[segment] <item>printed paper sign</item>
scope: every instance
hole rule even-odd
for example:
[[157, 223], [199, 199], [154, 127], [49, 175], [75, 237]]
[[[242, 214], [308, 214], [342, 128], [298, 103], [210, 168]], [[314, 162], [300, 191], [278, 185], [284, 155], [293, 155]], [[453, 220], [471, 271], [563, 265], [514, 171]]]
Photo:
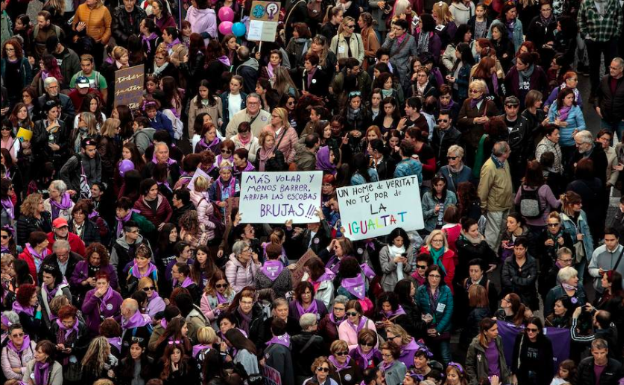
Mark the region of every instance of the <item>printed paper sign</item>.
[[138, 109], [143, 96], [144, 78], [144, 65], [142, 64], [136, 66], [115, 71], [115, 87], [114, 106], [122, 105], [126, 105], [131, 109]]
[[247, 40], [252, 41], [261, 41], [274, 42], [279, 20], [280, 10], [281, 5], [280, 2], [270, 1], [253, 1], [251, 6], [249, 27], [247, 34]]
[[242, 223], [284, 223], [288, 220], [293, 220], [293, 223], [315, 223], [320, 221], [315, 213], [321, 204], [322, 171], [309, 171], [305, 172], [243, 172], [241, 181], [240, 208]]
[[417, 175], [360, 185], [345, 187], [337, 189], [341, 220], [344, 235], [352, 241], [372, 238], [389, 234], [393, 230], [400, 227], [407, 231], [420, 229], [424, 228], [424, 223]]
[[262, 373], [264, 377], [265, 383], [265, 385], [281, 385], [281, 376], [279, 372], [275, 369], [267, 365], [263, 365], [265, 366], [262, 366]]

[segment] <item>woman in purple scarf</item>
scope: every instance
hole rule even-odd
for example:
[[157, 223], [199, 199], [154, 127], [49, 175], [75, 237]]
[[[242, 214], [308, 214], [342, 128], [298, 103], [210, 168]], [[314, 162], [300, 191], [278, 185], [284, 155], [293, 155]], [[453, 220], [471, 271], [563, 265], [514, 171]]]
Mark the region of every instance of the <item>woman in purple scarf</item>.
[[258, 290], [272, 288], [275, 292], [276, 296], [283, 297], [292, 290], [292, 280], [290, 270], [286, 268], [280, 258], [282, 255], [282, 246], [275, 243], [271, 243], [267, 245], [265, 250], [267, 258], [263, 265], [255, 276], [255, 286]]
[[52, 340], [56, 343], [57, 349], [57, 358], [64, 368], [64, 379], [67, 381], [71, 380], [68, 372], [71, 367], [73, 365], [79, 365], [79, 359], [83, 356], [87, 349], [89, 342], [88, 330], [86, 326], [77, 316], [78, 309], [71, 305], [62, 306], [58, 313], [58, 317], [52, 325], [52, 334], [56, 338]]
[[119, 293], [113, 290], [110, 284], [110, 279], [107, 273], [100, 271], [95, 276], [96, 283], [95, 288], [86, 293], [85, 299], [83, 304], [82, 309], [87, 325], [92, 336], [98, 335], [99, 327], [102, 319], [114, 317], [117, 322], [121, 322], [121, 306], [123, 299]]
[[[255, 302], [256, 291], [253, 287], [247, 286], [241, 290], [241, 292], [236, 295], [228, 310], [233, 313], [236, 320], [236, 325], [251, 339], [255, 341], [262, 329], [262, 309], [260, 305]], [[221, 322], [220, 324], [221, 331], [223, 329]]]
[[72, 201], [66, 184], [61, 180], [55, 180], [51, 182], [48, 190], [49, 194], [49, 198], [44, 201], [44, 209], [51, 214], [51, 220], [53, 221], [59, 217], [66, 219], [69, 223], [72, 219], [71, 213], [75, 203]]
[[358, 343], [356, 347], [351, 349], [349, 355], [352, 359], [354, 363], [358, 365], [362, 371], [371, 368], [376, 368], [382, 360], [381, 352], [375, 347], [378, 342], [378, 335], [373, 329], [362, 329], [357, 335]]
[[50, 264], [44, 264], [42, 268], [42, 282], [39, 302], [42, 306], [42, 318], [47, 328], [50, 329], [57, 318], [52, 312], [50, 308], [50, 304], [53, 299], [65, 295], [71, 304], [72, 299], [72, 295], [68, 284], [57, 264], [48, 263]]
[[405, 364], [399, 360], [400, 353], [400, 349], [398, 345], [392, 342], [386, 342], [380, 346], [383, 361], [378, 366], [382, 372], [387, 385], [398, 385], [402, 384], [407, 371]]
[[198, 304], [200, 299], [199, 288], [197, 284], [193, 281], [190, 275], [191, 273], [191, 267], [187, 263], [181, 262], [177, 262], [172, 268], [172, 286], [174, 289], [178, 287], [184, 288], [188, 290], [192, 298], [194, 303]]
[[34, 358], [35, 359], [28, 363], [24, 372], [24, 379], [27, 379], [27, 385], [63, 385], [62, 365], [54, 360], [54, 356], [56, 352], [56, 347], [50, 340], [43, 340], [36, 345]]
[[156, 266], [151, 262], [152, 258], [152, 253], [150, 249], [146, 244], [142, 243], [137, 247], [135, 257], [133, 263], [128, 272], [126, 287], [126, 292], [129, 296], [137, 290], [138, 282], [141, 278], [148, 277], [152, 279], [157, 291], [158, 289], [158, 274]]
[[144, 277], [138, 280], [138, 290], [146, 292], [147, 298], [147, 303], [146, 312], [153, 320], [156, 318], [156, 314], [164, 310], [166, 306], [164, 300], [160, 296], [158, 292], [155, 284], [151, 277]]
[[38, 340], [37, 336], [41, 335], [41, 318], [42, 320], [41, 306], [38, 301], [37, 289], [35, 285], [28, 284], [24, 284], [19, 286], [15, 299], [12, 305], [13, 311], [18, 314], [20, 320], [20, 324], [24, 327], [24, 331], [35, 340]]
[[218, 330], [217, 318], [221, 312], [226, 311], [228, 307], [233, 300], [235, 295], [236, 294], [227, 281], [223, 272], [219, 269], [217, 269], [205, 289], [200, 301], [200, 307], [202, 312], [211, 323], [213, 329]]
[[[375, 323], [378, 331], [383, 338], [387, 340], [385, 332], [387, 328], [396, 325], [400, 325], [402, 329], [413, 331], [414, 329], [412, 322], [400, 304], [398, 295], [393, 292], [384, 292], [377, 298], [376, 309]], [[407, 362], [405, 366], [409, 366]]]
[[100, 243], [94, 242], [86, 248], [85, 259], [78, 262], [69, 282], [75, 303], [81, 306], [87, 292], [96, 286], [96, 274], [101, 271], [107, 273], [110, 279], [110, 286], [114, 288], [118, 288], [118, 283], [117, 274], [114, 268], [110, 263], [110, 257], [107, 249]]
[[35, 346], [35, 342], [30, 340], [29, 336], [24, 331], [23, 327], [18, 323], [13, 323], [8, 329], [8, 341], [2, 350], [2, 369], [7, 380], [15, 380], [22, 381], [24, 371], [28, 363], [34, 358]]
[[340, 340], [336, 340], [331, 344], [330, 351], [331, 354], [328, 359], [330, 363], [330, 376], [337, 382], [342, 385], [353, 385], [357, 384], [359, 385], [362, 380], [362, 369], [357, 365], [356, 361], [351, 358], [349, 354], [349, 350], [347, 342]]
[[326, 306], [321, 300], [314, 299], [315, 293], [314, 287], [312, 283], [305, 281], [301, 281], [296, 287], [294, 291], [294, 299], [289, 306], [289, 312], [294, 319], [299, 319], [303, 314], [310, 313], [316, 314], [318, 320], [323, 319], [328, 313]]
[[358, 335], [361, 330], [366, 329], [376, 330], [374, 322], [366, 317], [364, 314], [362, 306], [358, 300], [350, 300], [346, 306], [346, 320], [341, 323], [338, 328], [340, 339], [346, 341], [349, 345], [350, 349], [356, 348], [358, 343]]
[[216, 154], [220, 154], [220, 152], [222, 145], [221, 139], [217, 136], [217, 129], [214, 123], [203, 124], [202, 130], [200, 134], [201, 139], [199, 141], [195, 146], [194, 153], [201, 153], [202, 151], [209, 150]]
[[323, 146], [317, 151], [316, 169], [324, 172], [324, 174], [328, 174], [335, 175], [337, 171], [336, 172], [335, 155], [331, 150], [329, 146]]

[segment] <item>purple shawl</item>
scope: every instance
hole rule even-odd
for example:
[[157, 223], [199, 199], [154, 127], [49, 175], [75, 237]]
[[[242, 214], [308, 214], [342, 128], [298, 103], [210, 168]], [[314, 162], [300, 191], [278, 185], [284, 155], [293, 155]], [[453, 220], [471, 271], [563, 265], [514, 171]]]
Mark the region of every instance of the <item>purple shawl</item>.
[[283, 264], [277, 260], [269, 260], [264, 263], [261, 269], [262, 273], [273, 282], [280, 275], [284, 268]]
[[325, 273], [319, 277], [316, 281], [314, 281], [310, 279], [312, 283], [317, 284], [319, 284], [325, 281], [333, 281], [333, 280], [335, 277], [335, 273], [330, 270], [326, 268], [325, 269]]
[[317, 155], [316, 166], [317, 170], [325, 171], [333, 175], [337, 174], [336, 173], [336, 165], [330, 162], [330, 150], [329, 146], [323, 146], [318, 150]]
[[46, 248], [42, 250], [41, 255], [37, 253], [35, 249], [29, 244], [31, 243], [26, 243], [26, 248], [33, 257], [37, 258], [42, 261], [46, 258], [49, 252], [50, 251]]
[[59, 202], [58, 204], [54, 199], [50, 199], [49, 201], [52, 207], [52, 220], [56, 219], [59, 215], [60, 210], [69, 210], [71, 207], [72, 203], [70, 195], [67, 192], [62, 195], [60, 204]]
[[237, 312], [240, 317], [240, 322], [241, 324], [239, 325], [240, 329], [244, 330], [246, 336], [249, 332], [250, 327], [252, 320], [252, 314], [247, 315], [241, 310], [240, 305], [237, 309]]
[[13, 351], [19, 355], [21, 356], [21, 353], [25, 351], [26, 349], [30, 347], [31, 342], [28, 334], [24, 334], [24, 339], [22, 345], [19, 349], [15, 346], [11, 340], [7, 343], [7, 348]]
[[201, 147], [205, 149], [209, 149], [215, 153], [214, 148], [219, 145], [220, 141], [221, 140], [217, 137], [209, 144], [207, 144], [204, 137], [202, 137], [202, 138], [198, 143]]
[[79, 324], [78, 319], [75, 319], [74, 325], [70, 328], [66, 328], [64, 324], [58, 319], [56, 319], [56, 323], [59, 328], [59, 330], [63, 330], [65, 332], [64, 336], [64, 340], [67, 341], [71, 333], [75, 331], [76, 335], [76, 339], [78, 336], [79, 328]]
[[319, 315], [318, 314], [318, 305], [315, 299], [312, 299], [312, 301], [308, 308], [304, 309], [300, 301], [299, 300], [295, 300], [295, 304], [300, 318], [303, 314], [310, 313]]
[[483, 94], [479, 99], [470, 99], [470, 107], [474, 109], [475, 108], [476, 108], [479, 103], [484, 100]]
[[150, 323], [151, 319], [148, 315], [140, 313], [141, 312], [137, 310], [133, 316], [128, 320], [122, 317], [122, 329], [126, 330], [144, 326]]
[[340, 372], [341, 370], [350, 368], [350, 364], [351, 358], [348, 354], [346, 357], [346, 362], [343, 364], [338, 363], [338, 362], [334, 356], [335, 355], [330, 355], [328, 359], [334, 366], [335, 367], [337, 372]]
[[107, 310], [108, 300], [110, 300], [111, 299], [113, 295], [113, 291], [112, 287], [109, 286], [106, 293], [104, 295], [101, 299], [100, 310], [100, 312], [105, 312], [103, 311]]
[[14, 206], [11, 199], [9, 198], [5, 198], [7, 199], [1, 199], [0, 201], [1, 205], [6, 211], [11, 219], [15, 219]]
[[381, 314], [385, 317], [389, 319], [400, 315], [404, 315], [406, 314], [403, 308], [399, 305], [399, 306], [396, 311], [384, 312], [382, 310]]
[[345, 289], [351, 294], [361, 300], [365, 297], [365, 282], [364, 278], [360, 273], [356, 277], [350, 278], [346, 278], [341, 281], [341, 286]]
[[361, 316], [359, 322], [357, 326], [352, 323], [347, 319], [345, 322], [347, 322], [347, 324], [355, 330], [356, 334], [360, 332], [364, 327], [368, 321], [368, 318], [364, 316]]
[[268, 341], [266, 345], [268, 347], [274, 344], [279, 344], [284, 346], [288, 348], [290, 347], [290, 337], [288, 333], [284, 333], [283, 335], [279, 336], [274, 336]]
[[122, 346], [121, 337], [108, 337], [107, 340], [111, 346], [116, 347], [120, 352]]
[[184, 281], [180, 284], [180, 287], [186, 288], [194, 283], [192, 279], [190, 277], [186, 277]]
[[33, 317], [35, 312], [35, 308], [32, 306], [23, 307], [17, 300], [15, 301], [14, 301], [12, 306], [12, 310], [19, 315], [20, 312], [25, 313], [32, 317], [32, 315]]
[[142, 274], [136, 262], [134, 262], [132, 267], [131, 269], [131, 273], [135, 278], [139, 279], [150, 276], [155, 270], [156, 272], [156, 266], [150, 262], [149, 263], [148, 268], [145, 274]]
[[211, 350], [211, 346], [210, 345], [198, 344], [199, 345], [194, 345], [192, 349], [192, 356], [193, 358], [197, 358], [198, 355], [202, 350], [206, 349], [206, 352]]
[[[33, 370], [35, 378], [34, 379], [34, 385], [48, 385], [50, 376], [50, 363], [45, 363], [35, 362]], [[43, 376], [41, 375], [43, 370]]]

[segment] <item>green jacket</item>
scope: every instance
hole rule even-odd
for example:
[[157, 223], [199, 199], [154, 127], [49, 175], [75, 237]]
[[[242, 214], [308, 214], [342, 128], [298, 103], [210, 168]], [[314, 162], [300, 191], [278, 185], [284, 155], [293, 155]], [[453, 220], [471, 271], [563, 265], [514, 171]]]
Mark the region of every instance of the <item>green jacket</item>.
[[[485, 348], [479, 343], [479, 335], [472, 340], [472, 341], [468, 349], [465, 365], [466, 372], [469, 378], [469, 385], [477, 385], [484, 379], [488, 379], [488, 363], [485, 354]], [[501, 376], [500, 381], [503, 384], [511, 383], [511, 377], [512, 375], [507, 365], [505, 357], [501, 338], [497, 337], [495, 341], [499, 356], [499, 364]]]
[[13, 35], [12, 32], [12, 24], [11, 20], [6, 11], [2, 11], [1, 18], [1, 45], [3, 46], [6, 40], [8, 40]]
[[156, 227], [146, 218], [143, 215], [133, 212], [131, 216], [131, 220], [137, 223], [142, 235], [150, 234], [156, 231]]

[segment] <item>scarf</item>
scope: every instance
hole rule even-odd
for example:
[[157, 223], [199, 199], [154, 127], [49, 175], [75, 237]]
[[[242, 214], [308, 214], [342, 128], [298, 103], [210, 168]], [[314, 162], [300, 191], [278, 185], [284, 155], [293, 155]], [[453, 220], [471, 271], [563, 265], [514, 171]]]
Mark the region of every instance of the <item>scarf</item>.
[[446, 275], [446, 271], [441, 259], [444, 253], [444, 249], [443, 248], [438, 250], [432, 249], [434, 248], [429, 247], [428, 250], [433, 259], [433, 263], [437, 265], [442, 268], [443, 271]]
[[124, 223], [130, 220], [133, 212], [138, 214], [141, 211], [134, 209], [130, 209], [128, 213], [125, 217], [121, 218], [116, 217], [117, 222], [117, 226], [116, 233], [117, 237], [121, 237], [123, 234], [123, 227]]
[[239, 134], [237, 137], [243, 147], [245, 147], [251, 142], [252, 138], [252, 137], [250, 134], [247, 139], [243, 139]]
[[562, 287], [567, 291], [574, 291], [576, 292], [578, 287], [576, 286], [571, 285], [566, 283], [561, 283]]
[[477, 108], [477, 105], [484, 100], [483, 94], [480, 98], [476, 99], [472, 98], [471, 100], [470, 98], [470, 105], [472, 109]]
[[326, 268], [325, 267], [325, 272], [315, 281], [311, 279], [310, 278], [311, 283], [315, 284], [319, 284], [323, 282], [324, 281], [331, 281], [335, 278], [335, 274], [330, 270]]
[[259, 170], [261, 171], [265, 170], [266, 164], [270, 157], [274, 154], [275, 146], [272, 147], [266, 150], [264, 146], [262, 146], [258, 154], [259, 160]]
[[247, 172], [256, 170], [252, 163], [248, 161], [247, 162], [245, 167], [241, 169], [237, 167], [235, 169], [235, 175], [238, 174], [242, 174], [242, 172]]
[[35, 378], [34, 385], [48, 385], [50, 377], [50, 364], [46, 362], [46, 363], [35, 362], [34, 369], [34, 374]]
[[[274, 73], [275, 69], [274, 68], [271, 64], [272, 63], [268, 63], [267, 67], [266, 65], [267, 72], [269, 76], [269, 79], [273, 79], [274, 77]], [[275, 67], [276, 68], [280, 67], [279, 66]]]
[[153, 71], [153, 75], [156, 77], [161, 77], [161, 73], [168, 67], [169, 63], [170, 62], [165, 62], [162, 66], [158, 67], [155, 61], [153, 65], [154, 70]]
[[339, 326], [339, 324], [343, 322], [345, 318], [344, 316], [342, 319], [337, 320], [335, 317], [334, 313], [333, 312], [329, 314], [329, 318], [332, 323], [337, 327]]
[[15, 220], [14, 206], [12, 201], [9, 197], [5, 199], [1, 199], [0, 201], [1, 205], [5, 210], [8, 214], [11, 220]]
[[166, 45], [166, 47], [168, 51], [172, 51], [174, 47], [180, 44], [181, 44], [179, 38], [177, 38], [170, 43]]
[[111, 346], [116, 347], [120, 352], [122, 344], [121, 341], [121, 337], [108, 337], [107, 340]]
[[418, 38], [417, 46], [417, 50], [418, 54], [420, 54], [424, 52], [429, 52], [429, 42], [430, 38], [433, 34], [433, 32], [427, 32], [421, 31]]
[[535, 69], [535, 65], [531, 65], [523, 71], [519, 71], [519, 83], [520, 89], [525, 89], [525, 87], [523, 87], [523, 84], [528, 83], [530, 83], [530, 79]]
[[341, 281], [341, 286], [345, 289], [351, 294], [361, 300], [365, 298], [365, 283], [364, 278], [362, 274], [358, 274], [356, 277], [350, 278], [346, 278]]
[[540, 20], [543, 26], [547, 28], [552, 22], [554, 18], [554, 14], [552, 11], [549, 18], [545, 18], [542, 16], [540, 11]]
[[146, 53], [148, 53], [148, 55], [151, 51], [151, 46], [150, 42], [158, 37], [156, 34], [156, 33], [153, 32], [148, 36], [143, 35], [142, 38], [142, 42], [146, 47]]
[[229, 181], [227, 182], [229, 186], [225, 187], [224, 185], [221, 177], [219, 177], [216, 182], [218, 186], [222, 192], [222, 201], [225, 201], [227, 198], [232, 197], [236, 194], [236, 185], [235, 178], [231, 177]]
[[303, 44], [302, 50], [301, 50], [303, 57], [308, 50], [308, 44], [310, 43], [310, 39], [304, 38], [298, 38], [294, 39], [295, 43], [299, 45]]
[[381, 368], [384, 373], [390, 369], [393, 366], [394, 362], [388, 363], [382, 361], [381, 364]]
[[375, 348], [371, 349], [368, 353], [364, 353], [361, 349], [361, 345], [360, 347], [359, 343], [356, 349], [357, 353], [368, 363], [373, 357], [375, 353], [376, 349]]
[[12, 310], [19, 315], [19, 313], [25, 313], [32, 317], [34, 316], [35, 312], [35, 308], [32, 306], [23, 307], [17, 300], [15, 301], [14, 301], [12, 306]]
[[42, 262], [48, 255], [50, 251], [46, 248], [44, 248], [41, 253], [42, 254], [38, 254], [34, 248], [29, 244], [31, 243], [26, 243], [26, 248], [32, 256], [37, 258], [38, 259]]
[[14, 352], [21, 356], [21, 355], [24, 351], [30, 347], [31, 343], [30, 339], [28, 334], [25, 334], [24, 337], [23, 342], [20, 348], [19, 349], [15, 346], [11, 340], [7, 343], [7, 348], [8, 348]]
[[53, 199], [50, 199], [49, 201], [52, 207], [52, 220], [56, 219], [59, 215], [60, 210], [68, 210], [71, 208], [72, 204], [71, 198], [69, 194], [67, 192], [62, 195], [60, 204]]
[[498, 81], [498, 77], [496, 73], [495, 73], [491, 75], [491, 79], [492, 83], [493, 93], [496, 94], [498, 93], [499, 86]]
[[358, 334], [365, 326], [368, 320], [369, 319], [364, 316], [360, 316], [360, 319], [358, 325], [354, 325], [352, 322], [347, 319], [347, 324], [354, 329], [356, 334]]
[[79, 324], [78, 319], [75, 319], [74, 325], [70, 328], [66, 328], [64, 324], [63, 324], [59, 318], [55, 321], [59, 328], [59, 331], [63, 331], [65, 332], [63, 338], [64, 338], [63, 342], [69, 341], [68, 340], [68, 339], [71, 333], [74, 332], [76, 333], [76, 337], [78, 336], [79, 328]]
[[467, 233], [462, 230], [461, 232], [461, 236], [463, 237], [473, 245], [477, 245], [481, 243], [484, 239], [483, 235], [479, 234], [478, 237], [473, 237], [471, 236]]
[[122, 329], [126, 330], [145, 326], [151, 322], [151, 317], [148, 315], [140, 313], [141, 312], [137, 310], [131, 318], [127, 320], [122, 317], [122, 324], [121, 322]]
[[333, 175], [336, 174], [336, 165], [330, 162], [330, 153], [331, 149], [327, 146], [323, 146], [318, 150], [316, 160], [316, 169], [327, 172]]
[[[104, 295], [101, 300], [100, 309], [100, 313], [102, 313], [109, 309], [107, 308], [109, 304], [108, 301], [112, 298], [113, 294], [113, 288], [109, 286], [106, 293]], [[109, 310], [112, 310], [112, 305], [111, 303], [111, 309]], [[95, 290], [97, 289], [92, 289]]]
[[349, 363], [350, 365], [351, 357], [347, 354], [346, 359], [345, 363], [341, 364], [339, 363], [333, 355], [330, 355], [328, 359], [334, 366], [335, 367], [337, 372], [340, 372], [341, 370], [350, 368]]
[[231, 65], [230, 59], [226, 56], [224, 55], [216, 59], [221, 62], [225, 65], [225, 66], [230, 67]]
[[319, 311], [318, 310], [318, 305], [316, 300], [314, 299], [313, 298], [311, 303], [308, 307], [304, 309], [303, 306], [299, 300], [295, 300], [295, 304], [300, 318], [303, 314], [310, 313], [318, 315]]
[[[169, 158], [168, 158], [166, 162], [168, 166], [170, 166], [177, 163], [177, 161], [173, 159]], [[159, 162], [160, 163], [157, 159], [155, 155], [153, 155], [151, 162], [155, 164], [156, 166]]]
[[234, 164], [234, 162], [233, 155], [228, 158], [223, 158], [219, 153], [216, 158], [216, 163], [217, 165], [221, 165], [222, 162], [225, 161], [229, 162], [230, 164]]
[[204, 137], [202, 137], [198, 144], [205, 149], [209, 149], [214, 152], [216, 152], [212, 149], [220, 143], [220, 139], [217, 137], [209, 144], [207, 144]]
[[227, 297], [226, 297], [222, 295], [218, 292], [216, 292], [217, 304], [227, 303], [230, 302]]
[[347, 110], [347, 120], [350, 122], [354, 122], [358, 119], [360, 118], [360, 108], [356, 109], [352, 109], [350, 106]]
[[203, 350], [207, 350], [204, 352], [206, 353], [211, 350], [211, 346], [210, 345], [198, 344], [199, 345], [194, 345], [192, 349], [192, 356], [193, 358], [197, 358], [198, 354]]
[[280, 275], [284, 268], [284, 265], [278, 260], [269, 260], [264, 263], [261, 269], [262, 273], [273, 282], [274, 282], [276, 278]]
[[566, 121], [568, 117], [571, 110], [571, 107], [566, 106], [561, 108], [560, 108], [558, 112], [559, 112], [559, 119], [563, 121]]
[[402, 315], [404, 315], [406, 314], [403, 308], [399, 305], [397, 309], [395, 311], [385, 312], [382, 311], [381, 314], [388, 319]]
[[[388, 245], [390, 257], [392, 258], [396, 256], [399, 256], [406, 253], [405, 247], [403, 246], [399, 248], [391, 244], [389, 245]], [[397, 275], [397, 279], [400, 281], [404, 278], [404, 274], [403, 269], [404, 267], [402, 262], [398, 263], [397, 262], [396, 271]]]
[[237, 312], [240, 317], [239, 319], [241, 324], [239, 325], [241, 329], [245, 331], [245, 334], [249, 334], [249, 331], [252, 320], [252, 315], [250, 314], [248, 315], [243, 312], [240, 307], [237, 308]]
[[186, 277], [182, 283], [177, 286], [181, 287], [186, 288], [194, 283], [191, 277]]
[[274, 336], [266, 343], [267, 347], [268, 347], [274, 344], [278, 344], [284, 346], [288, 348], [290, 347], [290, 337], [288, 333], [284, 333], [283, 335], [278, 336]]
[[156, 269], [155, 265], [150, 262], [147, 269], [146, 273], [142, 274], [136, 262], [134, 262], [132, 268], [131, 267], [132, 272], [132, 276], [140, 280], [141, 278], [150, 276]]

